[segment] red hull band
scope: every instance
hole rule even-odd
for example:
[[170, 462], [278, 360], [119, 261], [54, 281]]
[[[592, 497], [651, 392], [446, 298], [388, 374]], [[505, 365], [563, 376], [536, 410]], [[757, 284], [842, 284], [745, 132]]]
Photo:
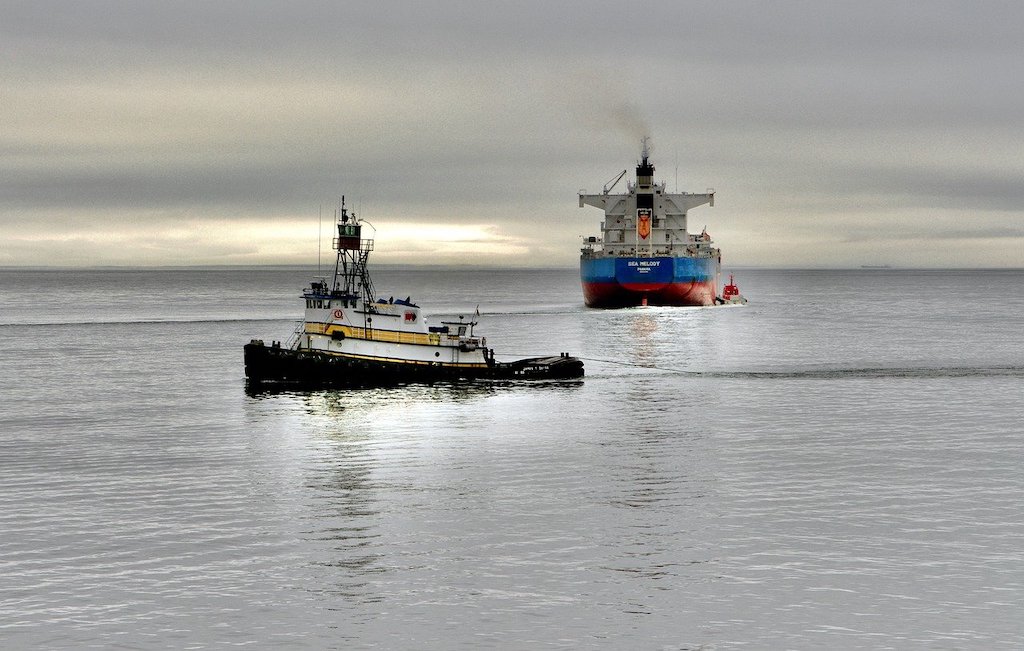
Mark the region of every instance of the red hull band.
[[585, 304], [589, 307], [608, 308], [639, 306], [645, 304], [653, 306], [709, 306], [714, 305], [716, 293], [716, 283], [712, 280], [701, 282], [679, 283], [666, 284], [648, 289], [635, 289], [615, 283], [582, 283]]

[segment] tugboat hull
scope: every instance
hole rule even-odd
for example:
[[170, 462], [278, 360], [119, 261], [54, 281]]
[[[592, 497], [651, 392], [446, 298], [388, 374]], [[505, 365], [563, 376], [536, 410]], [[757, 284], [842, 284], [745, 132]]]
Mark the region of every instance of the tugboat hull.
[[312, 350], [283, 348], [278, 345], [267, 346], [261, 341], [255, 340], [244, 346], [245, 373], [249, 384], [283, 384], [303, 386], [391, 386], [413, 383], [425, 383], [470, 380], [522, 380], [582, 378], [584, 374], [583, 361], [566, 355], [525, 359], [507, 363], [494, 362], [484, 365], [475, 364], [459, 365], [436, 363], [415, 363], [401, 360], [369, 359]]

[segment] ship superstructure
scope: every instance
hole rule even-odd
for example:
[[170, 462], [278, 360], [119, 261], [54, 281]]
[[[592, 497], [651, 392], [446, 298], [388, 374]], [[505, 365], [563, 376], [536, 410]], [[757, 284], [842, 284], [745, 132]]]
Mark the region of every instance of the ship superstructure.
[[585, 303], [591, 307], [621, 307], [645, 305], [702, 306], [715, 304], [720, 266], [720, 252], [705, 229], [695, 233], [688, 228], [688, 211], [704, 204], [714, 205], [714, 190], [703, 193], [667, 193], [664, 181], [658, 184], [654, 179], [654, 166], [649, 159], [649, 145], [647, 137], [643, 141], [641, 162], [637, 165], [635, 183], [627, 182], [627, 193], [615, 194], [610, 192], [626, 173], [626, 169], [599, 194], [579, 193], [579, 205], [601, 208], [605, 214], [600, 236], [585, 237], [580, 260], [581, 278]]

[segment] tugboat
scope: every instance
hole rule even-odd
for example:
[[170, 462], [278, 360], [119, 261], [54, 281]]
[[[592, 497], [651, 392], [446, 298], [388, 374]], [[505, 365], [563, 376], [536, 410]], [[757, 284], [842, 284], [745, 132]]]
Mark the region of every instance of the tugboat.
[[250, 385], [291, 384], [310, 386], [384, 386], [416, 382], [494, 380], [571, 379], [584, 376], [583, 362], [567, 353], [500, 363], [484, 337], [475, 335], [476, 320], [443, 321], [439, 326], [429, 325], [420, 306], [409, 299], [376, 299], [367, 264], [375, 240], [363, 237], [363, 222], [345, 208], [343, 196], [337, 220], [337, 234], [331, 245], [337, 252], [332, 284], [323, 278], [314, 280], [301, 296], [305, 303], [305, 314], [288, 345], [274, 340], [269, 346], [257, 339], [244, 346], [245, 374]]
[[720, 304], [745, 304], [748, 302], [746, 298], [741, 295], [737, 285], [734, 282], [733, 274], [730, 273], [729, 282], [723, 289], [722, 296], [715, 300]]
[[579, 207], [592, 206], [602, 209], [605, 215], [600, 236], [586, 236], [581, 252], [580, 267], [584, 302], [588, 307], [611, 308], [649, 305], [666, 306], [710, 306], [719, 302], [716, 287], [722, 255], [705, 229], [696, 234], [687, 229], [687, 213], [692, 208], [707, 204], [714, 206], [714, 190], [703, 193], [667, 193], [665, 183], [654, 182], [654, 166], [649, 159], [648, 137], [642, 140], [641, 162], [636, 166], [636, 183], [627, 183], [627, 193], [611, 195], [611, 189], [627, 174], [626, 169], [606, 186], [601, 194], [579, 194]]

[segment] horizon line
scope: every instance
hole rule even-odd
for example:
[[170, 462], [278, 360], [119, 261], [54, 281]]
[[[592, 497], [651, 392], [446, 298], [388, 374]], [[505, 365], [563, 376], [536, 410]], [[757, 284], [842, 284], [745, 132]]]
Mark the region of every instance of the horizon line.
[[[135, 265], [131, 264], [91, 265], [0, 265], [0, 271], [95, 271], [118, 270], [186, 270], [301, 269], [323, 271], [327, 270], [334, 265], [317, 265], [298, 263], [227, 263], [217, 264]], [[971, 267], [959, 266], [949, 267], [927, 266], [866, 265], [848, 266], [821, 266], [799, 265], [795, 266], [773, 265], [730, 265], [728, 269], [790, 271], [984, 271], [1024, 271], [1024, 266], [981, 266]], [[505, 265], [462, 263], [373, 263], [372, 267], [397, 269], [414, 268], [504, 270], [578, 270], [577, 265]]]

